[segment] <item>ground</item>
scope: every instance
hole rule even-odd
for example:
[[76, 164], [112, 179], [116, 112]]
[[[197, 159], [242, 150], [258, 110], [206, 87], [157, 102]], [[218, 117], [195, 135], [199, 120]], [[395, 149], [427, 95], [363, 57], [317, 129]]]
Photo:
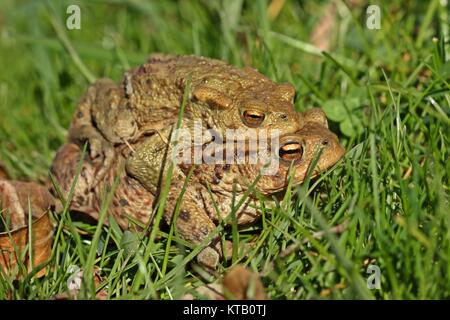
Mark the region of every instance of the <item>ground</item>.
[[[96, 265], [103, 280], [101, 288], [112, 299], [177, 299], [201, 285], [213, 281], [232, 266], [239, 263], [260, 274], [268, 295], [271, 299], [373, 299], [450, 299], [450, 256], [449, 163], [450, 82], [449, 8], [445, 1], [292, 1], [141, 1], [137, 0], [55, 1], [23, 1], [3, 0], [0, 4], [0, 161], [14, 179], [45, 181], [54, 153], [65, 140], [72, 112], [89, 83], [100, 77], [110, 77], [119, 82], [124, 71], [143, 62], [151, 52], [203, 55], [222, 59], [239, 66], [251, 65], [274, 80], [292, 82], [297, 89], [296, 108], [300, 111], [321, 106], [329, 116], [331, 129], [337, 133], [348, 151], [347, 156], [331, 170], [317, 178], [287, 192], [276, 210], [266, 212], [259, 223], [238, 233], [233, 227], [224, 234], [241, 248], [246, 242], [253, 245], [249, 252], [235, 251], [231, 261], [222, 263], [216, 275], [206, 274], [194, 261], [196, 250], [187, 246], [164, 227], [156, 233], [156, 244], [148, 247], [149, 237], [123, 232], [116, 227], [99, 227], [71, 221], [68, 215], [54, 215], [58, 226], [48, 273], [43, 278], [15, 281], [0, 274], [0, 298], [46, 299], [64, 291], [74, 265], [89, 271]], [[80, 7], [80, 29], [68, 30], [66, 21], [74, 11], [65, 12], [72, 3]], [[94, 297], [94, 286], [87, 286], [92, 290], [82, 293], [84, 297]]]

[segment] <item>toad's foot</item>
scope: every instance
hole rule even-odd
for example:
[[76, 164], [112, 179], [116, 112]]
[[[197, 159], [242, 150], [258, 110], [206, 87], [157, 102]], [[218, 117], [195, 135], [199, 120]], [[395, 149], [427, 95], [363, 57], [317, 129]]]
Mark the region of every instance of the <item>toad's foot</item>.
[[112, 166], [115, 158], [115, 153], [114, 146], [110, 143], [103, 139], [101, 140], [95, 139], [90, 141], [90, 156], [93, 160], [98, 158], [102, 163], [102, 164], [98, 170], [96, 175], [93, 181], [91, 188], [95, 188], [103, 179], [106, 175], [109, 170]]
[[228, 239], [225, 243], [225, 255], [223, 252], [222, 243], [218, 240], [215, 245], [211, 245], [203, 249], [197, 256], [197, 261], [204, 266], [211, 269], [216, 269], [222, 257], [228, 260], [231, 258], [232, 250], [232, 243]]
[[86, 126], [82, 126], [76, 129], [72, 129], [70, 133], [70, 140], [81, 146], [87, 141], [89, 150], [89, 155], [92, 160], [99, 160], [102, 164], [98, 170], [91, 186], [90, 187], [91, 189], [95, 188], [98, 184], [105, 176], [113, 164], [115, 155], [114, 145], [105, 139], [94, 127]]
[[209, 247], [204, 248], [197, 256], [197, 261], [202, 265], [211, 269], [215, 269], [218, 265], [220, 260], [220, 256], [218, 252], [213, 248], [208, 246]]

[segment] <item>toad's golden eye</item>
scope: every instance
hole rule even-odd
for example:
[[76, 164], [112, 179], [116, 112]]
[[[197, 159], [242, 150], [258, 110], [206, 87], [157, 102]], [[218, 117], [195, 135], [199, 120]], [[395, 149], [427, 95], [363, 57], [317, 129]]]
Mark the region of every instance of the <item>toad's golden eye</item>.
[[279, 151], [279, 155], [283, 160], [290, 161], [300, 160], [303, 154], [303, 148], [301, 144], [297, 142], [288, 142], [286, 143], [280, 147]]
[[242, 117], [245, 124], [250, 127], [253, 128], [259, 127], [261, 125], [265, 118], [265, 116], [264, 112], [257, 110], [247, 110], [243, 112]]

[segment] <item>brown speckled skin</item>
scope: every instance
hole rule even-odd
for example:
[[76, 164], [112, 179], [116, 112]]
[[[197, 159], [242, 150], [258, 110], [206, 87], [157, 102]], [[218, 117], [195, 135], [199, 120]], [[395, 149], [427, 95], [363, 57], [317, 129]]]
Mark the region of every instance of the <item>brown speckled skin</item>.
[[[195, 165], [179, 163], [175, 166], [171, 190], [177, 196], [190, 170], [193, 170], [186, 190], [184, 203], [193, 202], [189, 205], [194, 209], [191, 215], [204, 215], [209, 224], [216, 223], [229, 215], [234, 191], [236, 204], [259, 175], [264, 163], [259, 161], [255, 164], [199, 164]], [[300, 184], [304, 180], [310, 165], [317, 151], [322, 148], [322, 152], [312, 176], [326, 170], [337, 162], [344, 155], [344, 150], [335, 134], [316, 122], [306, 122], [302, 129], [292, 134], [287, 134], [280, 137], [280, 146], [285, 142], [299, 142], [303, 147], [303, 153], [302, 158], [294, 163], [293, 185]], [[127, 173], [138, 180], [149, 190], [155, 190], [164, 164], [164, 153], [156, 151], [168, 147], [160, 135], [155, 135], [143, 141], [127, 159], [126, 168]], [[253, 190], [253, 194], [237, 213], [238, 224], [252, 223], [261, 214], [254, 208], [258, 201], [254, 196], [256, 192], [266, 197], [281, 191], [287, 187], [290, 163], [279, 158], [278, 153], [272, 154], [269, 145], [266, 151], [266, 156], [279, 160], [279, 166], [275, 175], [261, 175]], [[171, 218], [169, 209], [168, 220], [169, 222]], [[219, 208], [217, 213], [214, 203]], [[167, 152], [171, 153], [170, 147]]]
[[[109, 214], [113, 215], [119, 225], [124, 229], [134, 226], [130, 221], [134, 220], [146, 223], [151, 219], [153, 215], [152, 206], [155, 198], [153, 193], [143, 187], [141, 183], [125, 174], [124, 166], [125, 160], [124, 155], [117, 149], [114, 165], [108, 171], [101, 183], [91, 188], [92, 183], [102, 165], [100, 159], [92, 160], [87, 154], [84, 158], [80, 173], [78, 177], [70, 207], [70, 211], [80, 212], [88, 215], [95, 219], [98, 219], [102, 203], [106, 198], [106, 194], [113, 184], [116, 177], [120, 178], [119, 183], [114, 194], [109, 210]], [[51, 172], [59, 183], [59, 188], [67, 199], [74, 181], [79, 163], [81, 159], [82, 151], [76, 144], [71, 143], [67, 143], [59, 149], [52, 163]], [[55, 190], [51, 190], [54, 195], [57, 195]], [[108, 220], [104, 222], [108, 225]]]
[[303, 127], [303, 119], [294, 109], [293, 101], [296, 89], [289, 83], [277, 84], [250, 67], [240, 69], [218, 60], [195, 56], [182, 56], [159, 54], [153, 54], [145, 64], [126, 73], [121, 84], [117, 86], [111, 79], [100, 79], [90, 87], [75, 112], [69, 132], [69, 140], [81, 146], [85, 141], [89, 141], [89, 150], [92, 158], [99, 156], [104, 158], [104, 169], [99, 172], [100, 179], [112, 163], [113, 147], [124, 142], [133, 143], [141, 137], [163, 129], [176, 122], [187, 80], [191, 76], [191, 87], [184, 117], [184, 125], [190, 128], [189, 121], [200, 118], [204, 127], [213, 128], [223, 133], [227, 129], [248, 128], [247, 124], [242, 121], [244, 111], [257, 111], [264, 114], [264, 121], [254, 129], [267, 129], [269, 135], [272, 130], [279, 130], [280, 134], [292, 133]]
[[[342, 156], [344, 152], [335, 135], [328, 130], [325, 114], [320, 109], [312, 109], [303, 114], [297, 113], [293, 105], [295, 90], [291, 84], [277, 84], [251, 68], [240, 69], [220, 61], [202, 57], [155, 54], [151, 56], [147, 63], [126, 73], [121, 84], [117, 85], [109, 79], [100, 79], [90, 87], [78, 106], [73, 118], [69, 132], [69, 142], [58, 151], [53, 163], [52, 170], [65, 196], [69, 193], [80, 158], [82, 145], [88, 140], [88, 152], [85, 156], [70, 209], [98, 218], [102, 200], [118, 174], [120, 181], [109, 210], [122, 228], [129, 228], [131, 219], [147, 224], [153, 216], [155, 204], [170, 162], [166, 158], [170, 133], [177, 119], [187, 80], [191, 76], [191, 87], [181, 127], [192, 130], [196, 120], [201, 119], [202, 131], [211, 128], [224, 135], [226, 129], [247, 129], [248, 125], [243, 119], [244, 111], [255, 111], [264, 114], [264, 121], [252, 129], [265, 130], [269, 134], [275, 130], [286, 140], [298, 141], [303, 147], [303, 158], [295, 164], [294, 184], [302, 183], [317, 146], [324, 149], [316, 170], [320, 172], [330, 167]], [[185, 239], [193, 243], [200, 243], [216, 226], [217, 222], [230, 214], [234, 190], [236, 204], [257, 176], [262, 164], [242, 164], [221, 165], [201, 164], [195, 166], [182, 199], [180, 214], [176, 223], [179, 234]], [[275, 176], [262, 176], [251, 195], [237, 212], [238, 224], [250, 223], [259, 217], [257, 193], [268, 195], [285, 190], [290, 163], [282, 162]], [[180, 193], [192, 166], [188, 164], [177, 164], [174, 169], [164, 215], [166, 221], [170, 223]], [[217, 264], [220, 253], [216, 246], [217, 252], [203, 250], [200, 261], [212, 267]], [[203, 144], [212, 143], [206, 139]]]
[[[107, 186], [112, 185], [115, 176], [119, 174], [121, 178], [109, 211], [117, 220], [121, 227], [126, 228], [130, 226], [128, 216], [146, 225], [153, 216], [153, 208], [157, 194], [161, 188], [170, 163], [167, 156], [172, 150], [165, 142], [169, 140], [170, 128], [161, 131], [161, 135], [154, 135], [144, 138], [132, 145], [134, 153], [127, 148], [115, 148], [116, 161], [103, 180], [93, 189], [89, 187], [102, 163], [98, 160], [93, 161], [86, 155], [71, 206], [71, 210], [85, 212], [96, 219]], [[193, 169], [191, 164], [175, 164], [164, 215], [166, 222], [171, 223], [179, 195], [191, 169], [193, 170], [181, 201], [180, 212], [176, 225], [179, 233], [185, 240], [198, 244], [214, 230], [218, 221], [226, 218], [231, 212], [233, 193], [235, 191], [235, 203], [239, 202], [258, 175], [263, 164], [198, 164]], [[293, 184], [300, 184], [305, 178], [306, 173], [317, 151], [323, 149], [313, 176], [324, 171], [337, 162], [344, 155], [344, 150], [339, 143], [337, 137], [326, 127], [322, 126], [323, 118], [318, 119], [316, 115], [311, 118], [307, 117], [304, 127], [295, 133], [280, 136], [280, 146], [284, 141], [299, 142], [303, 147], [303, 157], [294, 163]], [[261, 176], [253, 191], [236, 213], [238, 224], [249, 224], [260, 216], [257, 194], [269, 196], [287, 188], [290, 163], [280, 159], [280, 164], [276, 175]], [[72, 184], [75, 170], [80, 158], [80, 148], [74, 144], [66, 144], [60, 150], [55, 158], [52, 171], [66, 196]], [[212, 266], [216, 265], [221, 254], [217, 249], [202, 252], [200, 261], [206, 265]], [[279, 155], [270, 153], [270, 145], [266, 152], [273, 158]], [[268, 199], [266, 207], [272, 203]]]

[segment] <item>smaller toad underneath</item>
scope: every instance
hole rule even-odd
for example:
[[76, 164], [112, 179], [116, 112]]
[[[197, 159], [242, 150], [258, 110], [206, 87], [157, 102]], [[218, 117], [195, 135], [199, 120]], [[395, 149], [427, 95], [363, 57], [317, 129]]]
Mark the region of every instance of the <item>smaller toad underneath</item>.
[[[175, 223], [178, 234], [186, 240], [194, 244], [199, 244], [214, 231], [218, 223], [229, 216], [234, 208], [238, 225], [253, 223], [260, 215], [260, 196], [270, 196], [286, 189], [290, 176], [294, 186], [303, 182], [309, 169], [313, 177], [331, 167], [343, 156], [344, 150], [337, 138], [327, 127], [325, 117], [317, 117], [317, 112], [305, 113], [305, 123], [301, 129], [293, 133], [280, 136], [278, 147], [274, 150], [269, 143], [264, 151], [266, 156], [258, 159], [270, 159], [278, 163], [275, 172], [269, 175], [261, 175], [261, 170], [266, 169], [267, 161], [214, 164], [209, 163], [193, 164], [185, 162], [172, 162], [173, 158], [167, 155], [173, 150], [170, 141], [171, 127], [161, 130], [161, 134], [143, 138], [131, 145], [134, 151], [124, 146], [115, 149], [116, 159], [112, 167], [95, 188], [90, 188], [98, 170], [104, 164], [98, 159], [91, 159], [88, 155], [82, 160], [80, 148], [76, 144], [68, 143], [59, 150], [54, 160], [51, 170], [59, 184], [64, 196], [69, 194], [79, 161], [83, 162], [70, 207], [71, 210], [85, 213], [97, 219], [102, 201], [117, 175], [121, 177], [108, 212], [113, 216], [122, 228], [130, 228], [135, 220], [147, 225], [153, 218], [159, 195], [163, 187], [171, 164], [173, 164], [173, 172], [165, 205], [164, 218], [167, 223]], [[209, 267], [215, 267], [223, 255], [217, 236], [197, 257], [200, 262]], [[315, 157], [319, 157], [315, 168], [310, 167]], [[175, 210], [179, 204], [177, 220], [173, 222]], [[274, 201], [268, 197], [264, 206], [269, 206]], [[250, 147], [245, 145], [243, 152], [248, 152]], [[237, 156], [240, 148], [236, 148], [233, 156]], [[232, 207], [242, 201], [239, 208]]]

